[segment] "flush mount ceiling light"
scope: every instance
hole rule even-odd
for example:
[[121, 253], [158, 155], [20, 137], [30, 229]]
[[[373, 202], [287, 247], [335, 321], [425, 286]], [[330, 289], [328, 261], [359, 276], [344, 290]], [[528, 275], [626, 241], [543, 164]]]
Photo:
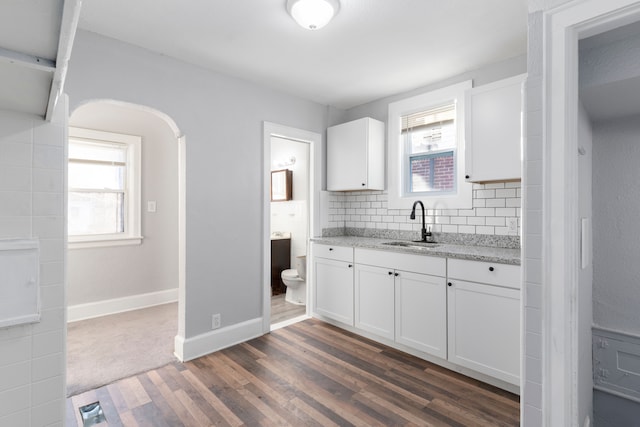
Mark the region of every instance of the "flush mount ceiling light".
[[311, 30], [316, 30], [325, 26], [337, 13], [340, 7], [338, 0], [287, 0], [287, 10], [297, 23], [304, 28]]

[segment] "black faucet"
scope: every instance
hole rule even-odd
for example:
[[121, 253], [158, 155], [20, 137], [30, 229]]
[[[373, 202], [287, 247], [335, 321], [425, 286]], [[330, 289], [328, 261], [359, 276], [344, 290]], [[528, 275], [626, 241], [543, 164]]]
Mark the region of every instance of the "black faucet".
[[415, 220], [415, 215], [416, 205], [420, 204], [422, 211], [422, 221], [421, 238], [420, 242], [430, 242], [432, 237], [431, 230], [427, 231], [425, 224], [425, 211], [424, 206], [422, 202], [418, 200], [414, 202], [410, 216], [410, 219]]

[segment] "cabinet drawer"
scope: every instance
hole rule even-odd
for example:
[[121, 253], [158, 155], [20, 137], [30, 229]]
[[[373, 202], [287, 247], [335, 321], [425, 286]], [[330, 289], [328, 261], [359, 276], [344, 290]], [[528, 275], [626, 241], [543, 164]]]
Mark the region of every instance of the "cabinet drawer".
[[451, 279], [456, 279], [474, 282], [484, 283], [517, 289], [521, 288], [520, 266], [495, 263], [454, 259], [448, 259], [448, 277]]
[[353, 248], [349, 247], [337, 246], [321, 244], [313, 244], [313, 252], [314, 256], [323, 258], [336, 260], [349, 262], [353, 262]]
[[393, 269], [445, 277], [446, 273], [446, 259], [437, 257], [384, 251], [356, 248], [355, 251], [355, 262], [358, 264], [363, 264], [389, 268]]

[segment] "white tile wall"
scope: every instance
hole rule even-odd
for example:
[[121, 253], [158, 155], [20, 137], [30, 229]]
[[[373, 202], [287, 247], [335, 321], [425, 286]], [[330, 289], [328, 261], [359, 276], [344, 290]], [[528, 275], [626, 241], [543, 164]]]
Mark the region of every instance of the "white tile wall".
[[63, 100], [53, 122], [46, 122], [36, 117], [0, 111], [0, 231], [0, 238], [40, 238], [41, 252], [40, 278], [41, 286], [41, 322], [0, 329], [0, 426], [44, 426], [64, 424], [65, 391], [65, 336], [66, 330], [64, 304], [64, 189], [66, 106]]
[[524, 218], [522, 242], [523, 246], [524, 302], [523, 333], [524, 349], [522, 404], [521, 417], [523, 426], [539, 426], [543, 424], [542, 386], [543, 382], [542, 359], [543, 340], [542, 317], [542, 165], [543, 154], [542, 123], [543, 91], [542, 79], [543, 67], [543, 24], [541, 11], [529, 13], [528, 22], [529, 27], [528, 64], [528, 75], [526, 83], [526, 110], [524, 151], [525, 155], [523, 189], [523, 202]]
[[[432, 210], [427, 209], [428, 216], [426, 220], [434, 232], [498, 235], [520, 234], [521, 200], [521, 184], [517, 182], [505, 182], [507, 183], [474, 184], [473, 197], [473, 205], [472, 209]], [[368, 228], [386, 230], [421, 231], [421, 219], [409, 220], [411, 209], [387, 209], [387, 193], [383, 191], [358, 191], [360, 192], [332, 193], [329, 197], [328, 228]], [[518, 224], [518, 233], [510, 233], [506, 224], [509, 218], [515, 219]]]

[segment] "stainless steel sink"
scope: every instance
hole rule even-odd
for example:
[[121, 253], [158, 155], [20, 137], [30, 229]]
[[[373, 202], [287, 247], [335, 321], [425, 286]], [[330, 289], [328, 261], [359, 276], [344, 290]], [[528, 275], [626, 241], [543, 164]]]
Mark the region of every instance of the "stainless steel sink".
[[439, 246], [439, 244], [434, 242], [434, 243], [429, 242], [415, 241], [417, 242], [409, 241], [394, 241], [390, 242], [386, 242], [382, 243], [383, 245], [400, 247], [415, 248], [423, 249], [432, 248]]

